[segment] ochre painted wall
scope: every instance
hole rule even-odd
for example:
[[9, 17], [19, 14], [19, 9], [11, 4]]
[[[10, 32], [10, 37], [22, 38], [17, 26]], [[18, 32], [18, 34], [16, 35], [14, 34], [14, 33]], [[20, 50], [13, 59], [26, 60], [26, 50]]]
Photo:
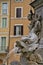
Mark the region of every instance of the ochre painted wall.
[[[32, 7], [28, 4], [32, 1], [30, 0], [23, 0], [23, 2], [15, 2], [15, 0], [11, 0], [11, 21], [9, 22], [11, 22], [10, 26], [11, 24], [10, 33], [10, 52], [14, 47], [14, 45], [16, 41], [21, 39], [22, 36], [17, 36], [19, 37], [15, 36], [14, 35], [14, 25], [17, 24], [23, 24], [23, 36], [25, 36], [29, 34], [29, 30], [28, 26], [30, 22], [27, 18], [27, 17], [29, 13], [30, 9], [32, 9]], [[18, 7], [22, 7], [23, 9], [23, 17], [20, 19], [15, 18], [15, 8]], [[20, 61], [20, 56], [15, 54], [14, 55], [14, 51], [10, 56], [8, 60], [8, 63], [11, 63], [13, 61], [17, 61], [15, 60]]]
[[[24, 36], [29, 34], [29, 28], [28, 28], [28, 25], [29, 25], [30, 21], [27, 19], [27, 16], [28, 16], [30, 9], [32, 9], [32, 7], [29, 4], [31, 2], [31, 0], [23, 0], [23, 2], [15, 2], [15, 0], [0, 0], [0, 38], [1, 36], [7, 36], [8, 37], [7, 43], [9, 43], [7, 45], [9, 44], [9, 50], [10, 50], [9, 52], [14, 48], [14, 45], [17, 40], [20, 40], [22, 36]], [[23, 35], [22, 36], [14, 36], [14, 26], [15, 26], [15, 24], [22, 24], [23, 25]], [[16, 61], [17, 60], [17, 61], [20, 61], [20, 55], [14, 54], [14, 52], [9, 56], [8, 60], [6, 60], [7, 61], [8, 65], [10, 65], [10, 64], [12, 61]], [[15, 9], [16, 7], [22, 7], [23, 8], [23, 17], [20, 19], [15, 18]], [[2, 8], [2, 4], [1, 4], [2, 2], [8, 2], [8, 15], [3, 15], [1, 14], [1, 10], [3, 10], [1, 9]], [[7, 17], [8, 18], [8, 27], [7, 28], [1, 28], [1, 22], [3, 22], [1, 21], [2, 17]], [[4, 54], [2, 53], [2, 54], [0, 54], [0, 58], [2, 56], [5, 60], [6, 54]], [[0, 64], [3, 63], [3, 60], [2, 61], [0, 60]], [[9, 37], [9, 31], [10, 31], [10, 37]], [[10, 3], [10, 1], [12, 2]], [[10, 27], [10, 30], [9, 27]], [[12, 15], [10, 16], [10, 15]], [[9, 42], [9, 41], [11, 41]], [[11, 6], [10, 5], [11, 5]], [[11, 8], [10, 8], [11, 7]]]
[[[8, 46], [9, 36], [9, 25], [10, 13], [10, 0], [0, 0], [0, 37], [7, 37], [6, 44], [6, 46]], [[8, 3], [8, 14], [7, 15], [3, 14], [2, 13], [2, 3]], [[0, 64], [2, 64], [4, 59], [5, 59], [5, 58], [7, 54], [6, 52], [2, 51], [0, 51]], [[5, 17], [7, 18], [7, 28], [2, 28], [2, 18]], [[1, 44], [1, 43], [0, 42], [0, 44]]]

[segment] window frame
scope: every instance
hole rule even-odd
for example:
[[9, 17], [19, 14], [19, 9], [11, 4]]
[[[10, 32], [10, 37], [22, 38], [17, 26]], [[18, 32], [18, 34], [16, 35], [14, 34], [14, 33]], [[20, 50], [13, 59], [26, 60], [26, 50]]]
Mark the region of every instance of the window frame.
[[[21, 29], [22, 33], [18, 34], [15, 33], [18, 31], [15, 31], [15, 28], [14, 29], [14, 36], [19, 36], [23, 35], [23, 28], [21, 28], [22, 30]], [[21, 25], [17, 24], [19, 25], [14, 25], [14, 27], [16, 27], [18, 26], [19, 28], [19, 26], [22, 27], [23, 27], [22, 23]]]
[[20, 0], [17, 1], [15, 0], [15, 2], [23, 2], [23, 0], [20, 1]]
[[[1, 18], [1, 28], [7, 28], [8, 26], [8, 17], [5, 16]], [[7, 26], [6, 27], [2, 27], [2, 20], [3, 18], [7, 18]]]
[[[6, 49], [6, 45], [5, 45], [2, 43], [3, 41], [2, 41], [2, 38], [5, 38], [5, 42], [6, 42], [6, 37], [1, 37], [1, 50], [5, 50]], [[6, 43], [5, 43], [6, 44]], [[3, 44], [3, 45], [2, 44]], [[4, 47], [5, 47], [5, 48]]]
[[[1, 14], [4, 15], [8, 15], [8, 2], [2, 2], [1, 5]], [[2, 11], [2, 5], [3, 3], [7, 3], [7, 13], [4, 14]]]
[[[20, 19], [23, 18], [23, 7], [15, 7], [15, 17], [16, 19]], [[17, 8], [21, 8], [21, 17], [16, 17], [16, 10]]]
[[4, 36], [0, 36], [0, 51], [2, 52], [6, 50], [1, 50], [1, 39], [2, 37], [6, 37], [6, 45], [5, 49], [7, 49], [8, 45], [8, 36], [2, 35]]

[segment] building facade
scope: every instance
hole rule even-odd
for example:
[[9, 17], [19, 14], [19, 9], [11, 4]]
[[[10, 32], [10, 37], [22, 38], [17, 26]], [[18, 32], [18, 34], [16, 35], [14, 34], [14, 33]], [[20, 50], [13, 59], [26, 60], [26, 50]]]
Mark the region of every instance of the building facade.
[[[0, 0], [0, 64], [4, 63], [3, 62], [3, 61], [9, 52], [8, 53], [8, 49], [10, 52], [14, 47], [16, 41], [21, 39], [22, 36], [27, 36], [29, 34], [29, 30], [28, 26], [30, 22], [27, 18], [27, 17], [29, 13], [30, 9], [32, 9], [32, 8], [29, 4], [33, 1], [35, 0]], [[20, 61], [20, 56], [15, 54], [14, 55], [14, 51], [7, 60], [6, 59], [5, 65], [9, 65], [12, 63], [10, 62], [16, 61]]]
[[[29, 30], [28, 26], [30, 22], [27, 18], [27, 17], [29, 13], [30, 9], [32, 9], [30, 5], [29, 5], [31, 1], [32, 3], [32, 0], [11, 0], [11, 17], [10, 30], [10, 52], [12, 48], [13, 49], [16, 41], [21, 39], [22, 36], [27, 36], [29, 34]], [[20, 56], [15, 54], [14, 55], [14, 51], [10, 56], [8, 60], [8, 64], [11, 64], [11, 62], [18, 61], [20, 61]]]
[[[10, 10], [10, 0], [0, 0], [0, 65], [4, 62], [3, 61], [7, 54], [8, 45], [9, 41], [9, 25], [10, 13], [9, 14]], [[7, 65], [7, 61], [5, 64]]]

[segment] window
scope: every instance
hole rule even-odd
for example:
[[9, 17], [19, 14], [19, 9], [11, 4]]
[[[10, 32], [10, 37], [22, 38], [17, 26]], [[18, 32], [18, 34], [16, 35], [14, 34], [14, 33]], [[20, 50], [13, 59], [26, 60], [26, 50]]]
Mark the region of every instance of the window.
[[1, 50], [5, 50], [6, 48], [6, 37], [1, 37]]
[[7, 26], [7, 18], [2, 18], [2, 28], [6, 28]]
[[7, 10], [8, 4], [6, 3], [2, 3], [2, 14], [7, 14]]
[[22, 8], [16, 8], [16, 18], [21, 18], [22, 16], [22, 11], [23, 13]]
[[16, 25], [18, 26], [14, 26], [14, 35], [23, 35], [23, 26], [21, 25]]
[[24, 0], [14, 0], [17, 2], [22, 2]]

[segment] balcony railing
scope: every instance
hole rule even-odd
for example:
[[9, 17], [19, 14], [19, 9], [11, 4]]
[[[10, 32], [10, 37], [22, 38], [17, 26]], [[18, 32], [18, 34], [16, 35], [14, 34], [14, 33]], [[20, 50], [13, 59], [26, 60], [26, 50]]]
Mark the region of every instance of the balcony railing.
[[4, 46], [0, 46], [0, 53], [7, 53], [8, 51], [8, 47]]

